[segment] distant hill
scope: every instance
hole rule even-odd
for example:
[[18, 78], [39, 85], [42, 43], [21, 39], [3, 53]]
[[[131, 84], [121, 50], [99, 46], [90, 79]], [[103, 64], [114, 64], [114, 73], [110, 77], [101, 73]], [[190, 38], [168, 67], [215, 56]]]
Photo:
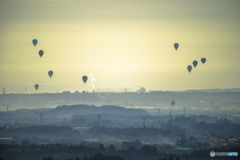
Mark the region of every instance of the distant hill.
[[127, 116], [139, 116], [148, 115], [150, 114], [146, 111], [141, 109], [130, 109], [118, 106], [108, 105], [110, 106], [103, 106], [99, 107], [93, 106], [84, 105], [78, 104], [80, 105], [67, 105], [59, 106], [51, 110], [45, 112], [44, 115], [45, 116], [58, 117], [62, 117], [62, 116], [66, 117], [70, 117], [73, 115], [94, 115], [98, 114], [105, 115]]
[[[40, 109], [44, 108], [48, 109], [52, 109], [59, 105], [56, 109], [50, 111], [41, 111], [34, 110], [34, 113], [28, 113], [40, 119], [40, 113], [42, 112], [44, 119], [44, 114], [61, 118], [64, 115], [71, 116], [73, 112], [80, 115], [93, 114], [102, 114], [114, 113], [118, 109], [108, 108], [107, 111], [103, 111], [104, 107], [100, 109], [95, 106], [104, 106], [108, 104], [112, 106], [123, 106], [127, 108], [149, 108], [153, 109], [153, 114], [156, 115], [156, 108], [161, 109], [161, 114], [167, 114], [168, 110], [171, 105], [171, 101], [175, 100], [174, 110], [182, 110], [185, 106], [186, 110], [186, 114], [193, 114], [216, 115], [233, 114], [233, 109], [235, 114], [239, 114], [235, 111], [239, 111], [240, 95], [240, 88], [230, 89], [216, 89], [212, 89], [179, 91], [152, 91], [144, 93], [129, 92], [121, 93], [102, 93], [98, 92], [92, 93], [72, 93], [68, 92], [60, 93], [26, 94], [0, 94], [0, 111], [10, 112], [14, 110], [23, 109]], [[138, 110], [125, 110], [121, 107], [121, 114], [131, 114], [136, 115], [143, 114]], [[12, 117], [22, 116], [21, 112], [14, 115], [15, 111]], [[78, 104], [90, 104], [89, 106], [85, 105], [81, 105], [80, 109]], [[6, 114], [2, 115], [0, 112], [0, 117], [6, 116]], [[67, 106], [70, 110], [64, 110]], [[22, 110], [23, 112], [26, 113], [26, 111]], [[174, 112], [179, 114], [180, 112]]]

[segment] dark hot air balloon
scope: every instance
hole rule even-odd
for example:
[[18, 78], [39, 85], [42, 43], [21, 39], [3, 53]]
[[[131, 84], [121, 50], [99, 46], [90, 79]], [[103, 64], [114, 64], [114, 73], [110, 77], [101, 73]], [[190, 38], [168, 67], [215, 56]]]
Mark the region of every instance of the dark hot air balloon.
[[38, 90], [39, 86], [38, 84], [35, 84], [35, 89]]
[[37, 40], [37, 39], [33, 39], [32, 42], [35, 47], [38, 41]]
[[42, 57], [44, 53], [43, 50], [40, 50], [39, 53], [40, 57]]
[[177, 43], [175, 43], [174, 46], [175, 49], [177, 50], [179, 46], [179, 44]]
[[172, 106], [176, 105], [175, 104], [175, 100], [172, 100], [171, 103]]
[[195, 69], [198, 64], [198, 61], [194, 60], [193, 63], [193, 67], [194, 65]]
[[53, 71], [49, 71], [48, 74], [50, 78], [52, 77], [53, 73]]
[[192, 69], [192, 66], [190, 65], [188, 65], [187, 69], [189, 72], [190, 73]]
[[203, 64], [206, 62], [206, 58], [202, 58], [201, 61]]
[[85, 84], [88, 78], [87, 76], [83, 76], [82, 79], [84, 83]]

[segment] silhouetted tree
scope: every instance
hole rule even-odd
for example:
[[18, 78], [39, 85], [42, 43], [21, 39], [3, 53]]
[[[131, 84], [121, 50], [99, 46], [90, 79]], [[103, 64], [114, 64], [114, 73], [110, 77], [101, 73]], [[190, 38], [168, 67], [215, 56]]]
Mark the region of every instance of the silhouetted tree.
[[115, 146], [111, 144], [112, 145], [109, 145], [107, 150], [111, 152], [117, 151], [116, 150]]
[[89, 160], [104, 160], [105, 158], [103, 157], [105, 156], [100, 153], [98, 153], [96, 154], [92, 157], [89, 158]]
[[49, 157], [45, 157], [41, 160], [54, 160], [52, 157], [48, 156]]
[[154, 146], [144, 145], [146, 146], [142, 146], [141, 151], [142, 153], [151, 154], [156, 154], [157, 152], [157, 148]]
[[174, 155], [170, 154], [168, 160], [173, 160], [173, 156]]
[[21, 145], [24, 146], [28, 146], [30, 143], [30, 141], [26, 139], [24, 139], [21, 141]]
[[100, 144], [98, 148], [98, 150], [104, 150], [105, 149], [103, 144]]
[[84, 154], [83, 160], [88, 160], [88, 159]]

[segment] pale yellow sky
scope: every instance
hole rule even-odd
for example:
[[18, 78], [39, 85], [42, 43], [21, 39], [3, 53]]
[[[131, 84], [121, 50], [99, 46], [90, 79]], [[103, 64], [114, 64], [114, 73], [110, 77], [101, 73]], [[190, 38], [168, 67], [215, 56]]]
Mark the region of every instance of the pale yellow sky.
[[[199, 1], [189, 0], [176, 1], [153, 0], [74, 0], [70, 1], [56, 0], [21, 0], [0, 0], [0, 88], [6, 88], [7, 92], [23, 92], [26, 86], [29, 93], [35, 93], [34, 84], [39, 83], [38, 92], [74, 91], [91, 90], [91, 79], [83, 86], [82, 75], [94, 74], [96, 90], [124, 88], [130, 88], [136, 90], [143, 86], [148, 90], [179, 90], [212, 88], [213, 86], [223, 88], [231, 88], [240, 87], [240, 56], [239, 52], [240, 36], [240, 0], [203, 0]], [[198, 65], [189, 75], [187, 68], [194, 60], [198, 60]], [[49, 70], [53, 70], [55, 75], [50, 79], [47, 74]], [[176, 42], [180, 43], [177, 52], [172, 45]], [[39, 39], [35, 48], [32, 43], [33, 38]], [[203, 65], [200, 60], [204, 56], [208, 61]], [[39, 50], [43, 50], [44, 54], [41, 59], [38, 54]]]

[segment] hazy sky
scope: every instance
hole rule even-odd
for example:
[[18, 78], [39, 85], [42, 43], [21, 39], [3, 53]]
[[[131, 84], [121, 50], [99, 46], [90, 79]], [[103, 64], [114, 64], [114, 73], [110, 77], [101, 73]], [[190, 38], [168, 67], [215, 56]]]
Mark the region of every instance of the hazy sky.
[[[94, 74], [96, 90], [108, 89], [129, 88], [136, 90], [143, 86], [148, 90], [177, 90], [210, 88], [214, 87], [227, 88], [240, 87], [240, 54], [239, 50], [240, 44], [240, 0], [234, 0], [119, 0], [0, 0], [0, 88], [6, 88], [6, 92], [24, 92], [26, 86], [29, 92], [35, 93], [34, 84], [39, 83], [39, 92], [74, 91], [91, 90], [91, 81], [89, 74]], [[189, 74], [186, 67], [192, 64], [193, 60], [197, 60], [200, 64]], [[89, 79], [84, 86], [82, 80], [82, 75], [87, 75]], [[47, 74], [49, 70], [53, 70], [55, 75], [50, 79]], [[172, 45], [176, 42], [180, 43], [177, 52]], [[32, 43], [33, 38], [39, 39], [35, 48]], [[199, 60], [204, 57], [208, 60], [204, 65]], [[39, 50], [43, 50], [44, 54], [42, 58], [38, 55]]]

